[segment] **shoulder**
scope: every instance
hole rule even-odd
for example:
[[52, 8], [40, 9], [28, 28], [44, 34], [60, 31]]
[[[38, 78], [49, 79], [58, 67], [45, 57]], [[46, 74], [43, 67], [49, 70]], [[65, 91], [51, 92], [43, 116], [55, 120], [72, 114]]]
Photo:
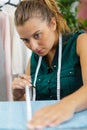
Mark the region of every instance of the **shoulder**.
[[86, 41], [87, 43], [87, 33], [83, 33], [79, 35], [77, 39], [78, 40], [76, 41], [81, 43], [82, 41], [85, 42]]
[[74, 51], [73, 48], [76, 50], [76, 54], [79, 56], [82, 52], [83, 53], [85, 47], [87, 52], [87, 32], [86, 34], [83, 30], [79, 30], [79, 31], [73, 33], [67, 34], [69, 35], [64, 35], [64, 39], [63, 37], [64, 43], [69, 43], [64, 45], [68, 45], [65, 47], [67, 47], [71, 50], [72, 49], [73, 50], [72, 53]]
[[87, 33], [83, 33], [79, 35], [77, 39], [77, 49], [76, 47], [77, 51], [78, 56], [79, 55], [84, 51], [86, 50], [87, 52]]
[[76, 41], [79, 36], [85, 33], [84, 32], [83, 30], [78, 30], [80, 31], [65, 33], [67, 34], [63, 34], [63, 41], [67, 43], [68, 41], [72, 41], [75, 40]]

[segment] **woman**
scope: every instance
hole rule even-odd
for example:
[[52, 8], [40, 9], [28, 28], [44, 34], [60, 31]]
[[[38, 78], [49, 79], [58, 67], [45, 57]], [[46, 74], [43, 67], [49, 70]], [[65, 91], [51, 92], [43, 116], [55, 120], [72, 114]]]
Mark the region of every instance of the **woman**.
[[[57, 6], [56, 2], [53, 0], [33, 0], [27, 1], [28, 0], [21, 2], [17, 8], [15, 14], [15, 23], [16, 27], [21, 39], [23, 40], [25, 45], [33, 52], [27, 69], [26, 74], [25, 74], [18, 78], [14, 79], [13, 84], [12, 82], [13, 92], [14, 96], [16, 100], [24, 95], [24, 89], [27, 84], [30, 87], [34, 86], [36, 91], [34, 94], [33, 99], [38, 100], [60, 100], [60, 102], [43, 108], [35, 113], [32, 119], [28, 124], [28, 128], [33, 129], [41, 129], [48, 126], [54, 126], [72, 118], [75, 112], [80, 111], [87, 108], [87, 93], [86, 95], [87, 87], [87, 59], [86, 61], [87, 53], [87, 34], [82, 32], [82, 31], [77, 32], [74, 34], [69, 33], [69, 29], [66, 23], [66, 21], [60, 13]], [[21, 92], [20, 92], [16, 90], [21, 90]]]

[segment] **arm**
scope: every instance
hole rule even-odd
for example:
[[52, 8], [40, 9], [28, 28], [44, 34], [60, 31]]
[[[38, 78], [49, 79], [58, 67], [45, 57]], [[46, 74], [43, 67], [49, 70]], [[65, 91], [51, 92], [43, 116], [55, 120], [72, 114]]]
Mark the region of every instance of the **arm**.
[[66, 99], [72, 101], [72, 104], [76, 105], [75, 106], [75, 112], [80, 111], [87, 108], [87, 33], [83, 33], [85, 34], [81, 34], [78, 38], [77, 41], [77, 45], [76, 49], [77, 53], [80, 58], [81, 69], [82, 71], [83, 85], [79, 90], [70, 95], [71, 96], [66, 97]]
[[28, 124], [28, 128], [43, 128], [48, 126], [52, 126], [59, 125], [59, 124], [64, 122], [72, 118], [75, 112], [82, 111], [80, 110], [87, 109], [87, 34], [82, 34], [78, 37], [77, 42], [76, 51], [80, 58], [81, 67], [82, 71], [83, 85], [81, 88], [72, 94], [64, 98], [58, 103], [44, 107], [36, 112], [33, 117], [31, 121]]
[[77, 104], [78, 102], [77, 106], [78, 106], [76, 109], [76, 111], [79, 111], [83, 109], [87, 108], [87, 95], [86, 97], [87, 93], [87, 33], [83, 33], [85, 34], [82, 34], [78, 37], [77, 42], [77, 54], [78, 54], [80, 58], [80, 62], [82, 71], [83, 83], [83, 85], [81, 89], [75, 93], [75, 96], [79, 97], [78, 98]]

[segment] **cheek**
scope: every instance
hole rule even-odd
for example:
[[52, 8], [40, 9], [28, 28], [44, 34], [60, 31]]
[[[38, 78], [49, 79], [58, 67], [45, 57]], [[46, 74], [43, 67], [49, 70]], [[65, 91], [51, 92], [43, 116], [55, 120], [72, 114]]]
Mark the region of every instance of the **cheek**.
[[48, 36], [47, 39], [47, 46], [52, 46], [54, 42], [54, 38], [52, 36]]
[[52, 47], [53, 42], [52, 38], [49, 36], [44, 37], [42, 40], [41, 38], [41, 42], [40, 42], [42, 46], [44, 46], [46, 48], [50, 48], [51, 45]]

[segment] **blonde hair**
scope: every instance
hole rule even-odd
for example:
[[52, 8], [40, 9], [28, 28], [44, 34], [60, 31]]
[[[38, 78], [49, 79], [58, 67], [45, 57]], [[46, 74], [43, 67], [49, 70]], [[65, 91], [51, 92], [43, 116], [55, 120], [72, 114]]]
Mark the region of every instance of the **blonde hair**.
[[59, 10], [56, 2], [54, 1], [56, 0], [23, 0], [25, 1], [21, 1], [18, 6], [15, 12], [15, 22], [16, 26], [22, 25], [28, 20], [31, 18], [36, 17], [40, 18], [42, 21], [47, 20], [47, 22], [50, 22], [53, 16], [54, 17], [55, 17], [57, 25], [57, 29], [56, 29], [58, 33], [60, 32], [64, 32], [69, 31], [69, 28], [66, 21], [62, 15]]

